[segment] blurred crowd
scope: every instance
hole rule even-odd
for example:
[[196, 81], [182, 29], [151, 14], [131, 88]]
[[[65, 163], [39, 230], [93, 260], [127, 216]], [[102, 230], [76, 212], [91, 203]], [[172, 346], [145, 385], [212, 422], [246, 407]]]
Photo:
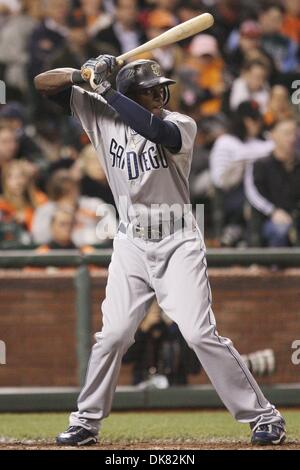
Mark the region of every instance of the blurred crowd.
[[[89, 58], [104, 53], [118, 55], [132, 49], [172, 27], [204, 12], [211, 12], [215, 19], [214, 26], [207, 31], [170, 46], [144, 54], [139, 58], [153, 58], [159, 62], [167, 75], [178, 81], [172, 88], [169, 109], [186, 113], [195, 119], [198, 127], [190, 178], [192, 204], [205, 204], [205, 235], [208, 246], [295, 246], [300, 244], [300, 137], [299, 133], [300, 87], [300, 0], [266, 1], [262, 0], [115, 0], [0, 0], [0, 78], [6, 87], [6, 104], [0, 105], [0, 249], [37, 246], [41, 250], [109, 245], [116, 230], [114, 202], [103, 171], [91, 146], [79, 123], [73, 117], [64, 115], [58, 106], [38, 95], [33, 86], [33, 77], [46, 70], [59, 67], [79, 68]], [[96, 231], [101, 220], [105, 229]]]

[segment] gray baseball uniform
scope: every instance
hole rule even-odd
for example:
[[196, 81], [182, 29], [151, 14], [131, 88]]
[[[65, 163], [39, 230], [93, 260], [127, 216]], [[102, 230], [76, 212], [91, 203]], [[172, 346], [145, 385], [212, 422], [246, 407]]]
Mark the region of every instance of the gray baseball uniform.
[[134, 340], [135, 333], [155, 295], [162, 310], [177, 323], [186, 341], [195, 352], [220, 397], [228, 409], [237, 420], [250, 423], [259, 419], [265, 423], [281, 421], [280, 413], [266, 399], [230, 340], [218, 335], [211, 305], [211, 292], [208, 280], [204, 241], [198, 226], [194, 223], [180, 238], [170, 234], [158, 241], [135, 236], [132, 213], [133, 205], [138, 203], [144, 206], [133, 211], [140, 223], [145, 213], [152, 216], [153, 204], [181, 205], [189, 204], [188, 180], [194, 139], [196, 134], [196, 124], [192, 119], [179, 113], [164, 111], [162, 116], [177, 125], [181, 133], [182, 147], [176, 155], [168, 150], [147, 140], [131, 130], [101, 96], [84, 91], [75, 85], [72, 90], [71, 107], [73, 112], [80, 120], [98, 154], [118, 206], [120, 195], [125, 203], [119, 211], [123, 229], [119, 231], [114, 240], [114, 249], [110, 266], [105, 300], [102, 305], [103, 323], [102, 331], [96, 334], [96, 342], [92, 350], [85, 384], [78, 399], [78, 411], [70, 415], [70, 425], [79, 425], [96, 432], [102, 419], [109, 414], [121, 364], [122, 357]]

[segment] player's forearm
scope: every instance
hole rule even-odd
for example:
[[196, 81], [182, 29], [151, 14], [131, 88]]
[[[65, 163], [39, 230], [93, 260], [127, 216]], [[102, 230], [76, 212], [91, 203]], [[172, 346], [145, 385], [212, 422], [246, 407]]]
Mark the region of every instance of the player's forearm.
[[75, 84], [83, 83], [84, 81], [80, 75], [80, 71], [72, 68], [60, 68], [58, 69], [54, 69], [40, 74], [35, 77], [34, 82], [36, 89], [42, 94], [50, 96], [59, 93]]

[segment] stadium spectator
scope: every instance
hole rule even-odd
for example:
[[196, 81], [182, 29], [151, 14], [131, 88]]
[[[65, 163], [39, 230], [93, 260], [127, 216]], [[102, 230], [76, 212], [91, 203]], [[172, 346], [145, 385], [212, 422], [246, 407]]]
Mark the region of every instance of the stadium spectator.
[[78, 248], [87, 245], [96, 245], [113, 238], [116, 231], [116, 222], [113, 209], [102, 201], [100, 198], [92, 198], [85, 196], [81, 196], [79, 185], [72, 177], [68, 170], [58, 170], [51, 175], [48, 185], [48, 190], [49, 202], [39, 207], [35, 214], [32, 226], [32, 233], [34, 241], [39, 244], [49, 244], [51, 237], [51, 232], [50, 228], [52, 217], [58, 207], [69, 208], [76, 210], [75, 217], [75, 224], [72, 236], [72, 241]]
[[229, 38], [226, 53], [226, 63], [233, 75], [238, 77], [244, 64], [253, 58], [253, 53], [260, 50], [261, 46], [261, 29], [258, 23], [252, 20], [247, 20], [240, 24], [239, 31], [233, 31]]
[[[1, 188], [1, 168], [6, 159], [25, 159], [32, 163], [31, 170], [39, 187], [44, 191], [51, 176], [57, 169], [69, 169], [80, 185], [81, 196], [100, 197], [104, 202], [113, 203], [100, 170], [96, 171], [96, 161], [87, 150], [79, 157], [80, 152], [89, 142], [88, 136], [73, 118], [62, 114], [55, 103], [38, 96], [34, 90], [32, 78], [40, 71], [66, 64], [79, 69], [86, 57], [106, 53], [119, 54], [138, 45], [156, 35], [178, 23], [194, 17], [206, 11], [211, 11], [215, 18], [215, 25], [199, 37], [207, 37], [211, 54], [191, 53], [191, 43], [199, 41], [193, 36], [173, 46], [153, 51], [147, 55], [159, 61], [170, 77], [178, 80], [169, 107], [188, 114], [200, 123], [191, 170], [191, 187], [193, 202], [206, 202], [206, 221], [214, 220], [220, 188], [213, 186], [208, 164], [210, 150], [222, 127], [218, 120], [220, 109], [228, 120], [242, 101], [255, 99], [259, 104], [266, 128], [271, 128], [278, 121], [298, 113], [295, 105], [292, 112], [288, 91], [292, 90], [291, 83], [299, 77], [299, 16], [300, 0], [278, 0], [277, 4], [268, 0], [156, 0], [22, 0], [0, 0], [0, 80], [5, 80], [7, 105], [0, 106], [0, 192]], [[16, 134], [16, 139], [7, 128], [11, 127]], [[224, 212], [220, 220], [228, 216]]]
[[67, 40], [57, 52], [55, 52], [48, 62], [48, 66], [52, 68], [59, 68], [65, 65], [72, 68], [80, 69], [82, 64], [90, 57], [95, 57], [99, 55], [99, 52], [92, 38], [89, 36], [87, 26], [87, 20], [84, 16], [78, 17], [74, 15], [68, 18], [68, 35]]
[[300, 43], [300, 0], [284, 0], [285, 12], [283, 22], [282, 31], [284, 35], [290, 38], [296, 44]]
[[[151, 0], [147, 2], [150, 5], [155, 5], [155, 8], [161, 9], [168, 10], [172, 13], [173, 13], [177, 10], [179, 5], [181, 4], [181, 0]], [[183, 3], [188, 4], [192, 4], [194, 3], [195, 5], [201, 3], [199, 0], [189, 0]]]
[[95, 151], [90, 143], [81, 151], [77, 160], [71, 168], [71, 173], [75, 180], [80, 182], [81, 195], [85, 196], [101, 198], [107, 204], [115, 205], [112, 194], [107, 182], [107, 178]]
[[229, 100], [230, 111], [235, 111], [241, 102], [248, 100], [255, 100], [258, 104], [261, 112], [265, 113], [269, 99], [270, 91], [270, 87], [268, 81], [269, 69], [265, 63], [259, 60], [252, 60], [244, 65], [241, 75], [234, 80], [230, 93]]
[[271, 90], [270, 96], [266, 111], [264, 115], [264, 122], [266, 127], [269, 128], [273, 126], [277, 122], [281, 120], [289, 118], [293, 118], [295, 113], [291, 103], [289, 94], [287, 88], [284, 86], [279, 84], [273, 86]]
[[29, 60], [27, 65], [28, 87], [28, 113], [33, 120], [38, 121], [44, 116], [49, 119], [54, 114], [53, 107], [39, 96], [35, 91], [33, 80], [36, 74], [40, 73], [47, 69], [49, 62], [53, 59], [60, 49], [64, 47], [68, 39], [69, 30], [67, 26], [67, 20], [69, 13], [71, 4], [71, 0], [44, 0], [43, 5], [43, 19], [33, 31], [28, 43]]
[[198, 129], [193, 152], [193, 157], [191, 165], [190, 179], [190, 190], [192, 203], [201, 203], [205, 202], [206, 216], [205, 224], [206, 228], [209, 217], [207, 213], [207, 204], [213, 196], [213, 186], [209, 164], [209, 156], [216, 139], [225, 133], [228, 129], [228, 121], [225, 115], [219, 114], [213, 116], [209, 116], [198, 121], [197, 125]]
[[297, 122], [293, 119], [285, 119], [276, 123], [273, 128], [272, 135], [275, 144], [275, 148], [270, 156], [257, 162], [247, 168], [245, 180], [245, 189], [248, 200], [252, 206], [261, 216], [261, 231], [260, 235], [262, 243], [273, 247], [288, 246], [294, 243], [299, 245], [300, 237], [300, 162], [296, 147], [297, 135]]
[[46, 195], [37, 189], [31, 176], [31, 169], [28, 170], [28, 162], [21, 160], [12, 160], [4, 165], [2, 172], [2, 194], [0, 198], [0, 218], [1, 236], [2, 242], [5, 241], [15, 242], [21, 245], [30, 243], [30, 234], [34, 212], [36, 208], [47, 201]]
[[210, 29], [210, 33], [214, 35], [218, 41], [219, 46], [221, 50], [226, 43], [229, 36], [232, 31], [237, 28], [241, 21], [242, 15], [245, 12], [241, 6], [241, 0], [223, 0], [218, 2], [210, 8], [211, 10], [206, 8], [206, 11], [211, 11], [214, 17], [214, 26]]
[[73, 18], [79, 20], [83, 19], [86, 25], [86, 29], [89, 37], [93, 37], [100, 31], [110, 26], [113, 20], [112, 14], [106, 11], [105, 1], [101, 0], [79, 0], [79, 6], [72, 14]]
[[[133, 59], [149, 59], [158, 61], [165, 71], [167, 76], [171, 76], [174, 71], [182, 62], [183, 55], [180, 47], [175, 44], [156, 49], [147, 53], [141, 53]], [[151, 40], [177, 24], [177, 19], [172, 13], [167, 10], [159, 9], [155, 9], [148, 13], [146, 31], [147, 40]]]
[[103, 29], [94, 36], [95, 42], [100, 53], [106, 54], [108, 53], [117, 56], [135, 48], [147, 40], [146, 39], [143, 31], [138, 24], [138, 7], [137, 0], [115, 0], [115, 15], [114, 22], [107, 28]]
[[27, 70], [27, 65], [29, 58], [28, 41], [33, 31], [36, 27], [41, 16], [41, 9], [39, 0], [23, 0], [22, 5], [22, 10], [17, 14], [11, 15], [3, 26], [0, 35], [0, 63], [3, 69], [1, 78], [6, 82], [6, 88], [7, 100], [20, 100], [26, 103], [26, 93], [28, 89]]
[[[178, 22], [181, 23], [189, 20], [205, 12], [205, 8], [203, 4], [200, 0], [179, 0], [177, 10], [171, 7], [171, 10], [173, 13], [177, 12]], [[190, 43], [191, 39], [191, 38], [184, 39], [181, 44], [185, 46]], [[168, 0], [164, 0], [165, 4]], [[168, 8], [167, 5], [164, 7]]]
[[13, 14], [17, 13], [20, 9], [20, 4], [18, 0], [0, 0], [0, 30], [2, 27]]
[[259, 14], [259, 21], [262, 32], [262, 45], [264, 49], [273, 59], [277, 69], [281, 72], [285, 73], [290, 72], [296, 72], [299, 66], [297, 57], [298, 49], [298, 44], [294, 42], [288, 37], [282, 33], [284, 17], [284, 9], [283, 5], [277, 2], [272, 1], [268, 2], [262, 2]]
[[125, 355], [123, 359], [123, 363], [133, 363], [133, 385], [138, 385], [145, 388], [166, 388], [170, 385], [183, 385], [188, 383], [188, 373], [194, 373], [199, 372], [200, 367], [193, 352], [187, 346], [176, 324], [168, 319], [161, 310], [156, 301], [154, 301], [151, 306], [146, 316], [142, 322], [135, 336], [135, 343]]
[[210, 115], [218, 113], [221, 107], [221, 98], [226, 88], [224, 77], [224, 63], [220, 55], [217, 41], [213, 36], [206, 34], [199, 34], [193, 38], [189, 47], [189, 54], [185, 60], [180, 72], [180, 76], [182, 79], [182, 98], [183, 104], [188, 110], [196, 108], [198, 112], [198, 117]]
[[74, 209], [66, 207], [58, 207], [53, 214], [50, 224], [50, 239], [49, 243], [38, 248], [38, 252], [43, 253], [53, 249], [76, 249], [76, 247], [72, 240], [72, 233], [74, 228], [75, 220], [75, 213]]
[[15, 155], [16, 158], [23, 158], [43, 167], [43, 155], [41, 150], [30, 134], [26, 125], [25, 110], [23, 106], [18, 102], [11, 102], [0, 109], [0, 125], [11, 128], [15, 133], [18, 144], [18, 149]]
[[13, 159], [17, 156], [19, 145], [17, 140], [15, 131], [11, 127], [1, 123], [0, 128], [0, 168], [7, 162]]
[[[162, 67], [165, 72], [167, 77], [172, 78], [176, 75], [177, 71], [182, 65], [184, 55], [181, 47], [177, 44], [171, 44], [170, 46], [166, 46], [162, 48], [157, 48], [152, 51], [140, 54], [133, 58], [133, 60], [142, 59], [148, 59], [157, 61]], [[170, 28], [177, 24], [177, 20], [176, 16], [166, 9], [155, 9], [148, 13], [146, 21], [146, 34], [148, 41], [163, 33]], [[168, 104], [168, 109], [174, 110], [178, 109], [180, 96], [180, 88], [178, 84], [175, 84], [172, 89], [172, 95]]]
[[247, 163], [266, 156], [273, 150], [275, 144], [271, 141], [264, 141], [259, 138], [261, 136], [263, 124], [262, 116], [257, 103], [253, 101], [245, 101], [240, 104], [233, 117], [232, 122], [231, 132], [221, 135], [216, 141], [211, 151], [210, 158], [211, 177], [216, 190], [215, 196], [218, 202], [218, 208], [222, 213], [221, 227], [217, 227], [219, 233], [223, 227], [222, 234], [222, 245], [234, 245], [243, 237], [243, 228], [245, 223], [244, 216], [244, 206], [245, 200], [243, 182], [245, 168]]
[[0, 195], [2, 192], [2, 173], [4, 165], [15, 158], [17, 154], [19, 149], [19, 145], [14, 130], [10, 127], [4, 124], [0, 124]]
[[68, 34], [67, 21], [70, 5], [70, 0], [44, 0], [44, 19], [33, 32], [29, 42], [29, 49], [30, 57], [28, 69], [29, 75], [29, 79], [32, 80], [36, 74], [40, 73], [46, 69], [49, 61], [53, 56], [66, 42]]

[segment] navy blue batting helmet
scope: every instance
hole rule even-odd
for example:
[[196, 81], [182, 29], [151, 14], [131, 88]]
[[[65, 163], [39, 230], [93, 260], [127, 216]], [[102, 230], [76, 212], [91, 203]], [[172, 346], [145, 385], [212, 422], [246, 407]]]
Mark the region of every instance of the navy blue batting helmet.
[[160, 66], [156, 61], [150, 60], [138, 60], [125, 65], [118, 73], [116, 79], [116, 86], [118, 91], [124, 95], [133, 94], [137, 89], [146, 88], [150, 88], [157, 85], [164, 85], [166, 90], [164, 104], [166, 104], [169, 98], [168, 85], [176, 83], [174, 80], [164, 77]]

